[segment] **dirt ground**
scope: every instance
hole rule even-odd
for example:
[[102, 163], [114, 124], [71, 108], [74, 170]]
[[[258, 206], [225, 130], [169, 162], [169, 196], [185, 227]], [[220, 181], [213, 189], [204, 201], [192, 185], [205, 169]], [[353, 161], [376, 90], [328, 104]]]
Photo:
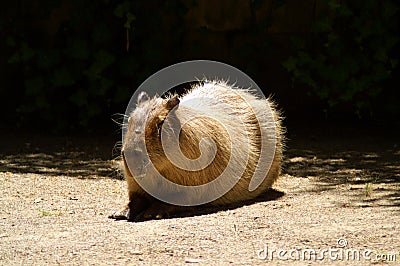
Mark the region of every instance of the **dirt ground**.
[[316, 265], [324, 264], [339, 265], [359, 264], [400, 265], [400, 135], [396, 132], [386, 135], [383, 130], [353, 129], [340, 130], [330, 127], [317, 130], [304, 129], [290, 134], [282, 176], [268, 195], [253, 202], [227, 209], [208, 209], [182, 217], [133, 223], [108, 219], [108, 215], [126, 202], [126, 185], [112, 166], [112, 151], [114, 139], [108, 138], [19, 136], [14, 134], [2, 136], [0, 142], [0, 265], [251, 265], [267, 264]]

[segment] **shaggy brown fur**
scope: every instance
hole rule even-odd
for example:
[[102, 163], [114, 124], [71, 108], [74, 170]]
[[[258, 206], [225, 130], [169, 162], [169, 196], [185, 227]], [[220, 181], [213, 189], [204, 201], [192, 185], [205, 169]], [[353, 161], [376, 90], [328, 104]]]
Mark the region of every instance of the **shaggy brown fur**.
[[[265, 100], [259, 99], [250, 90], [234, 89], [224, 82], [214, 81], [206, 81], [179, 98], [173, 95], [165, 99], [157, 97], [150, 99], [145, 93], [141, 93], [138, 99], [137, 107], [130, 115], [122, 148], [122, 154], [125, 177], [128, 184], [129, 204], [120, 211], [115, 213], [110, 217], [117, 219], [139, 220], [153, 218], [161, 218], [185, 210], [185, 207], [165, 203], [150, 196], [137, 182], [137, 178], [145, 180], [150, 187], [157, 187], [167, 194], [195, 200], [203, 195], [187, 195], [176, 193], [173, 186], [165, 186], [155, 181], [153, 172], [148, 170], [146, 165], [152, 163], [154, 167], [162, 176], [176, 184], [188, 186], [196, 186], [209, 183], [222, 174], [226, 168], [228, 175], [234, 176], [242, 166], [244, 171], [239, 180], [229, 191], [222, 196], [209, 203], [213, 205], [225, 205], [237, 202], [242, 202], [256, 197], [270, 188], [280, 173], [282, 157], [284, 129], [281, 125], [280, 115], [271, 101], [267, 99], [273, 115], [260, 119], [261, 115], [265, 110]], [[216, 150], [215, 156], [209, 165], [197, 171], [184, 170], [169, 160], [164, 152], [161, 140], [161, 130], [165, 121], [169, 119], [178, 123], [193, 115], [198, 118], [186, 120], [179, 135], [179, 146], [184, 157], [194, 160], [202, 156], [200, 141], [208, 136], [215, 144]], [[267, 136], [275, 141], [275, 147], [269, 147], [272, 152], [275, 148], [270, 169], [259, 187], [253, 191], [249, 191], [249, 184], [260, 158], [261, 134], [264, 130]], [[210, 189], [201, 192], [206, 193], [219, 192], [218, 182]], [[243, 120], [244, 130], [240, 130], [233, 117]], [[133, 163], [127, 164], [127, 153], [132, 154]], [[166, 129], [167, 138], [173, 136], [173, 130]], [[151, 162], [148, 162], [143, 154], [147, 150]], [[211, 112], [216, 113], [214, 117], [202, 115]], [[240, 144], [235, 148], [230, 143], [235, 141]], [[206, 149], [204, 156], [211, 156]], [[242, 154], [248, 155], [244, 161]], [[243, 140], [248, 138], [248, 145]], [[174, 159], [180, 156], [173, 154]], [[230, 159], [233, 163], [229, 164]]]

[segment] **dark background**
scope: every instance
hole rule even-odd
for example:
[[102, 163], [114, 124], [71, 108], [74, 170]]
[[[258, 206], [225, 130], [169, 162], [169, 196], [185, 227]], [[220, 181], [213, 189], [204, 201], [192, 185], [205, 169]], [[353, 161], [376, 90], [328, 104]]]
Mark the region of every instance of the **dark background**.
[[196, 0], [136, 1], [29, 0], [2, 2], [0, 22], [0, 91], [2, 120], [0, 129], [4, 130], [63, 135], [74, 134], [114, 135], [119, 126], [111, 120], [123, 113], [133, 92], [147, 77], [164, 67], [187, 60], [203, 59], [220, 61], [234, 66], [248, 74], [264, 91], [265, 95], [272, 94], [284, 113], [289, 133], [310, 126], [327, 125], [339, 129], [343, 124], [361, 127], [395, 129], [399, 127], [400, 104], [397, 95], [399, 80], [399, 1], [319, 0], [232, 0], [204, 1]]

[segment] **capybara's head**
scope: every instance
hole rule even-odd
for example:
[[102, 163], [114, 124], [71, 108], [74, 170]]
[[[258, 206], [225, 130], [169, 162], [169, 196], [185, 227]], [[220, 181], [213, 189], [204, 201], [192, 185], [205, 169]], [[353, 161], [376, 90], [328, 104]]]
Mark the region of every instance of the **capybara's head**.
[[150, 98], [145, 92], [141, 92], [138, 97], [137, 106], [130, 115], [128, 121], [127, 130], [124, 138], [121, 152], [125, 167], [125, 171], [129, 171], [130, 176], [140, 177], [145, 175], [150, 161], [158, 160], [157, 155], [158, 157], [162, 154], [161, 137], [161, 130], [164, 122], [171, 110], [179, 104], [179, 100], [177, 96], [167, 99], [163, 99], [158, 97]]

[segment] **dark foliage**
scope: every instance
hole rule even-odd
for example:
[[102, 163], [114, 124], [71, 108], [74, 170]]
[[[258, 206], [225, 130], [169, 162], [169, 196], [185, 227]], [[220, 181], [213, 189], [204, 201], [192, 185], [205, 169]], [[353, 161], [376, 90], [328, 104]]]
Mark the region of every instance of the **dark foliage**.
[[[250, 17], [244, 26], [217, 29], [204, 25], [191, 26], [186, 18], [190, 10], [198, 6], [198, 1], [169, 0], [165, 1], [130, 1], [126, 0], [72, 1], [21, 0], [2, 3], [0, 30], [2, 42], [0, 46], [2, 61], [0, 65], [2, 87], [0, 91], [0, 96], [3, 101], [0, 110], [6, 116], [4, 123], [21, 127], [35, 127], [55, 132], [90, 130], [111, 126], [111, 116], [116, 113], [122, 113], [134, 90], [150, 75], [161, 68], [184, 60], [197, 59], [211, 59], [233, 64], [261, 81], [265, 71], [260, 65], [271, 57], [280, 46], [275, 44], [267, 28], [274, 24], [273, 16], [266, 15], [260, 19], [260, 15], [266, 7], [275, 10], [284, 8], [290, 1], [249, 0]], [[344, 104], [352, 103], [351, 112], [357, 112], [360, 116], [374, 114], [379, 110], [386, 114], [400, 114], [399, 106], [393, 97], [395, 90], [391, 83], [398, 74], [398, 19], [398, 8], [394, 1], [351, 1], [326, 0], [315, 1], [314, 5], [322, 5], [309, 32], [305, 34], [293, 34], [295, 47], [277, 52], [284, 55], [272, 63], [283, 73], [282, 64], [288, 70], [295, 84], [305, 84], [303, 94], [311, 93], [327, 104], [325, 109], [332, 112]], [[229, 45], [219, 47], [220, 36]], [[232, 13], [236, 6], [227, 6], [227, 12]], [[227, 23], [222, 16], [221, 22]]]
[[398, 49], [399, 38], [398, 31], [398, 21], [399, 9], [393, 1], [355, 0], [348, 1], [330, 0], [325, 0], [318, 3], [327, 6], [316, 17], [312, 30], [305, 38], [293, 38], [293, 42], [295, 53], [284, 62], [284, 66], [292, 75], [294, 83], [306, 84], [310, 89], [310, 93], [314, 94], [327, 104], [324, 112], [331, 112], [346, 106], [360, 117], [368, 116], [373, 117], [382, 113], [399, 113], [400, 109], [397, 98], [391, 97], [383, 99], [382, 96], [395, 95], [395, 85], [389, 83], [392, 77], [399, 74]]

